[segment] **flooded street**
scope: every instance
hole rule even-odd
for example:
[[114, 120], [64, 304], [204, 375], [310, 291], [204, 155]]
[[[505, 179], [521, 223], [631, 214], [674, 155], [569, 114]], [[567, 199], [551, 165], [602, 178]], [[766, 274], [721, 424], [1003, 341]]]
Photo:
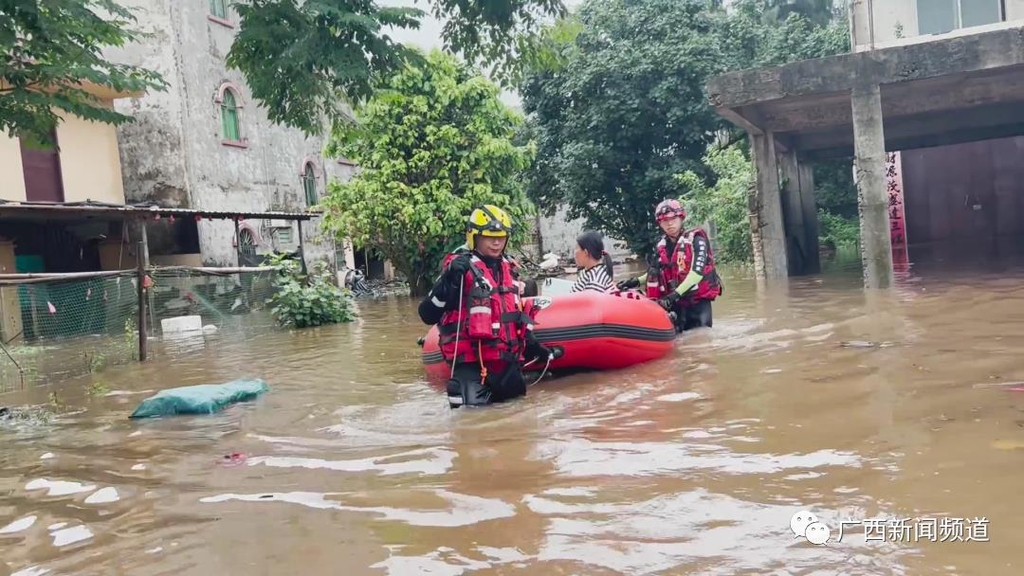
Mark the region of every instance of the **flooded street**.
[[[0, 575], [192, 574], [722, 574], [1013, 574], [1024, 565], [1018, 543], [1024, 536], [1024, 509], [1019, 476], [1024, 451], [1024, 394], [997, 385], [1024, 379], [1024, 291], [1021, 274], [965, 270], [962, 276], [911, 277], [889, 296], [863, 292], [858, 271], [792, 280], [784, 291], [760, 292], [741, 274], [726, 276], [726, 294], [715, 303], [715, 328], [682, 335], [670, 356], [632, 369], [544, 381], [520, 401], [485, 409], [451, 411], [442, 393], [425, 384], [416, 339], [426, 331], [407, 297], [361, 302], [359, 323], [295, 332], [257, 331], [242, 339], [223, 335], [171, 350], [154, 341], [155, 359], [143, 365], [112, 367], [86, 378], [0, 396], [5, 405], [58, 403], [61, 409], [52, 421], [0, 428]], [[143, 398], [162, 388], [242, 378], [262, 377], [272, 389], [259, 400], [212, 416], [130, 421], [126, 417]], [[799, 510], [809, 510], [831, 529], [831, 541], [819, 547], [793, 535], [789, 520]], [[946, 524], [936, 539], [989, 541], [928, 541], [914, 529], [925, 518], [965, 521], [957, 537]], [[865, 535], [862, 520], [904, 518], [910, 533], [887, 529], [883, 539]]]

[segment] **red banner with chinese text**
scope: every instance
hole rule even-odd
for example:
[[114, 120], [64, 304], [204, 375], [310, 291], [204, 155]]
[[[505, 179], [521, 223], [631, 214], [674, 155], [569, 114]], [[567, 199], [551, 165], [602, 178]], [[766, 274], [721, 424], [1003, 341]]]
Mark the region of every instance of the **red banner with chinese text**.
[[886, 180], [890, 226], [890, 234], [894, 267], [898, 270], [906, 268], [908, 261], [907, 240], [904, 201], [904, 190], [902, 177], [901, 154], [897, 151], [887, 153], [886, 170]]

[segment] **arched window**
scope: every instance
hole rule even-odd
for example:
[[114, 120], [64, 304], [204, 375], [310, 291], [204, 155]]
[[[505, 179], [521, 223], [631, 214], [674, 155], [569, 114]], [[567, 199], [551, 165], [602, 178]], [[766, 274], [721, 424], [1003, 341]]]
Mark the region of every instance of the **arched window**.
[[238, 244], [238, 249], [239, 253], [250, 256], [256, 254], [256, 241], [252, 232], [247, 229], [242, 229], [239, 231]]
[[316, 184], [316, 177], [314, 164], [311, 162], [307, 162], [304, 167], [302, 179], [306, 200], [308, 206], [313, 206], [317, 204], [318, 198]]
[[211, 15], [221, 19], [227, 19], [227, 8], [228, 0], [209, 0], [209, 6]]
[[238, 108], [235, 95], [232, 89], [225, 89], [222, 94], [221, 101], [221, 112], [223, 135], [223, 139], [227, 141], [240, 141], [240, 137], [238, 113]]

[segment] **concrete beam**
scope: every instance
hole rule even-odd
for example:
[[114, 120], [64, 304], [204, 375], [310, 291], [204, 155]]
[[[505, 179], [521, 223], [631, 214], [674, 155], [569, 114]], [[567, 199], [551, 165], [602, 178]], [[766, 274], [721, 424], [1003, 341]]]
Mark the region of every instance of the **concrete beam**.
[[788, 276], [787, 251], [779, 184], [779, 176], [774, 137], [770, 132], [760, 135], [750, 135], [751, 149], [755, 168], [756, 184], [756, 191], [750, 207], [752, 234], [754, 241], [755, 275], [759, 284], [776, 284], [784, 281]]
[[[1024, 103], [1008, 103], [962, 111], [957, 114], [921, 114], [893, 119], [886, 118], [885, 125], [886, 147], [888, 151], [913, 149], [1020, 135], [1024, 134]], [[834, 130], [800, 135], [793, 138], [793, 144], [810, 159], [849, 156], [853, 155], [853, 135], [851, 130]]]
[[892, 286], [894, 278], [885, 174], [886, 153], [880, 90], [879, 86], [854, 88], [852, 95], [853, 126], [855, 135], [855, 181], [858, 191], [858, 202], [860, 217], [861, 254], [863, 267], [864, 284], [866, 288], [888, 288]]
[[746, 131], [750, 134], [763, 135], [763, 130], [739, 111], [729, 108], [718, 108], [717, 113], [728, 120]]
[[[935, 136], [888, 139], [887, 150], [891, 151], [919, 149], [988, 140], [1006, 138], [1024, 135], [1024, 123], [1017, 123], [955, 132]], [[805, 159], [813, 162], [831, 159], [849, 157], [854, 154], [854, 148], [852, 144], [837, 147], [816, 149], [801, 153]]]
[[[1024, 93], [1024, 68], [1002, 70], [999, 75], [987, 74], [973, 75], [956, 74], [951, 76], [920, 81], [882, 86], [883, 113], [887, 122], [896, 117], [934, 112], [952, 112], [967, 108], [1018, 101]], [[744, 108], [757, 111], [763, 120], [757, 124], [761, 129], [775, 132], [806, 131], [830, 127], [849, 126], [852, 120], [850, 110], [849, 93], [841, 93], [769, 103]]]
[[777, 67], [733, 71], [711, 78], [707, 84], [709, 102], [716, 108], [737, 108], [781, 99], [852, 90], [865, 87], [936, 78], [961, 73], [981, 72], [1024, 65], [1024, 26], [928, 42], [796, 62]]

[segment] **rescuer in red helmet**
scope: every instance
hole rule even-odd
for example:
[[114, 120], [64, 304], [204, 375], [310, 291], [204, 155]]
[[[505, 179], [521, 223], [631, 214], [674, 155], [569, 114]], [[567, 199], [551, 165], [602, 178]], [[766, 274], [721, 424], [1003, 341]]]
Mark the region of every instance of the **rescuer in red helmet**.
[[679, 332], [693, 328], [712, 326], [712, 311], [711, 302], [722, 293], [722, 284], [716, 271], [710, 241], [705, 231], [698, 226], [686, 232], [684, 225], [686, 211], [676, 199], [666, 199], [656, 206], [655, 217], [664, 235], [657, 245], [655, 250], [656, 264], [646, 275], [621, 281], [617, 286], [621, 291], [647, 284], [649, 297], [657, 300], [666, 311], [675, 313], [676, 328]]

